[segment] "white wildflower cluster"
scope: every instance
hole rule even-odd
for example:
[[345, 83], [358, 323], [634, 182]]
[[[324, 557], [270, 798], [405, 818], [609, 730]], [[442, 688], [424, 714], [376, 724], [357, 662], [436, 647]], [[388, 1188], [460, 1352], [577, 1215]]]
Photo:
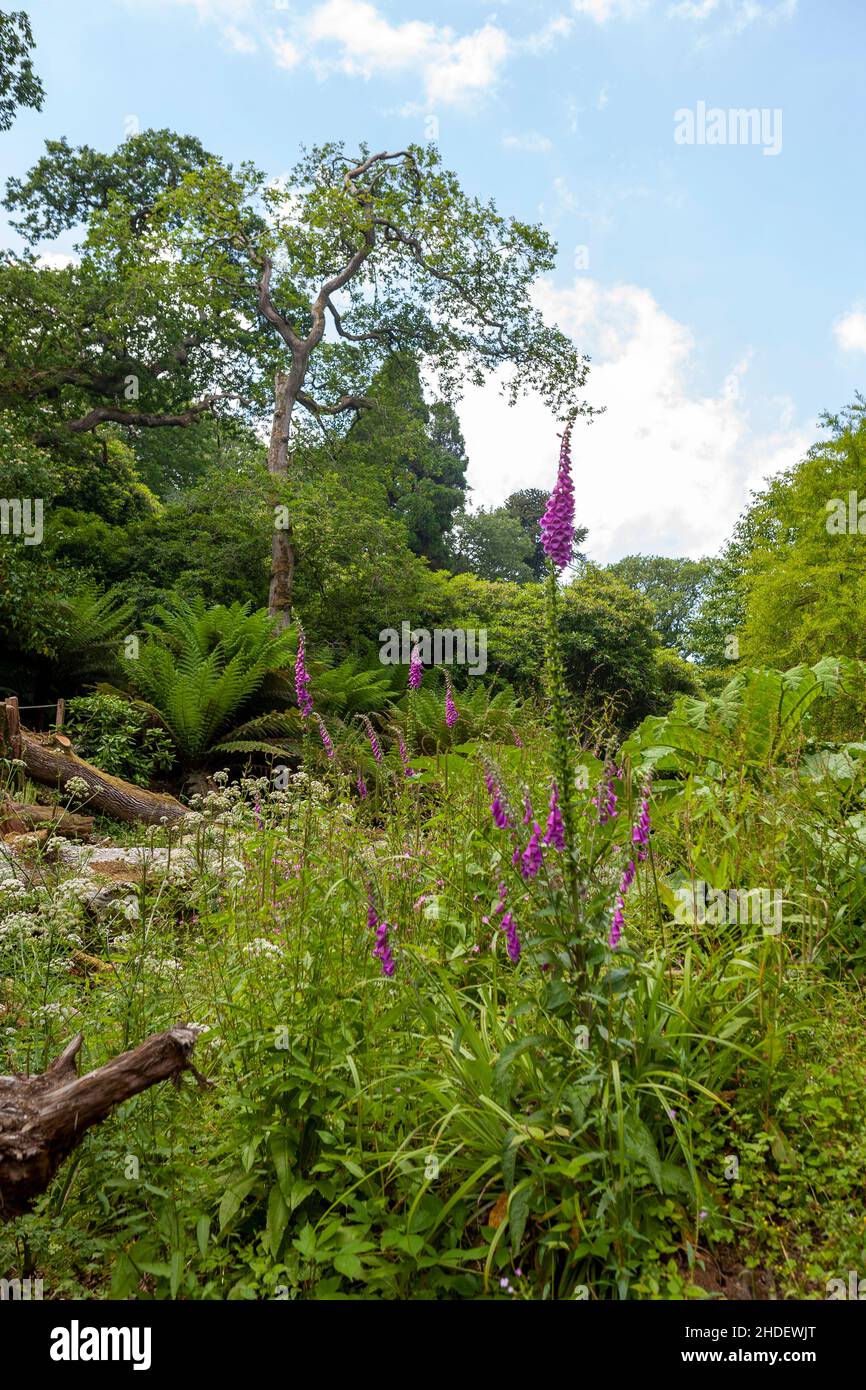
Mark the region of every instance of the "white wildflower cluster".
[[67, 780], [64, 786], [64, 790], [71, 799], [75, 801], [81, 801], [87, 799], [91, 794], [91, 790], [86, 780], [81, 777], [76, 775]]
[[0, 906], [4, 898], [15, 900], [27, 895], [28, 891], [26, 875], [18, 863], [0, 842]]
[[[190, 798], [190, 809], [182, 821], [182, 828], [188, 834], [200, 834], [203, 829], [248, 829], [253, 819], [279, 820], [293, 813], [300, 804], [332, 807], [335, 795], [329, 786], [311, 777], [302, 770], [292, 773], [286, 766], [277, 766], [270, 777], [244, 777], [232, 782], [227, 771], [217, 772], [213, 777], [217, 789], [204, 794], [196, 794]], [[349, 820], [355, 816], [354, 803], [341, 803], [337, 809], [342, 819]]]
[[52, 895], [52, 905], [61, 908], [74, 904], [89, 902], [95, 895], [97, 889], [92, 878], [81, 876], [72, 876], [61, 881], [54, 887]]
[[223, 875], [226, 885], [231, 889], [239, 889], [244, 883], [246, 879], [246, 870], [243, 864], [239, 860], [231, 859], [225, 862]]
[[244, 947], [245, 954], [255, 958], [282, 958], [283, 952], [279, 944], [266, 938], [259, 937], [252, 940]]
[[16, 938], [24, 940], [38, 938], [46, 934], [47, 926], [46, 919], [42, 916], [32, 912], [21, 911], [8, 914], [0, 922], [0, 943], [10, 944]]
[[45, 932], [64, 939], [69, 938], [78, 941], [77, 932], [81, 925], [84, 904], [92, 899], [95, 891], [92, 880], [72, 877], [50, 888], [40, 884], [34, 890], [38, 905], [39, 917]]
[[309, 801], [315, 805], [325, 805], [330, 803], [332, 799], [331, 789], [324, 783], [300, 771], [294, 775], [290, 784], [294, 789], [297, 796]]
[[31, 892], [27, 885], [16, 877], [0, 878], [0, 914], [10, 905], [23, 906], [24, 902], [30, 898]]
[[189, 880], [190, 872], [194, 865], [190, 858], [185, 855], [181, 857], [173, 857], [166, 869], [164, 879], [166, 883], [178, 885], [184, 884]]
[[176, 959], [165, 957], [145, 956], [141, 958], [140, 964], [143, 969], [153, 975], [164, 978], [169, 978], [183, 969], [182, 963]]
[[268, 794], [271, 788], [271, 782], [269, 778], [265, 776], [261, 776], [257, 778], [242, 777], [239, 784], [242, 794], [251, 798]]
[[44, 1005], [36, 1007], [31, 1012], [33, 1019], [44, 1021], [57, 1018], [64, 1023], [77, 1016], [80, 1012], [74, 1006], [62, 1004], [58, 1001], [53, 1001]]

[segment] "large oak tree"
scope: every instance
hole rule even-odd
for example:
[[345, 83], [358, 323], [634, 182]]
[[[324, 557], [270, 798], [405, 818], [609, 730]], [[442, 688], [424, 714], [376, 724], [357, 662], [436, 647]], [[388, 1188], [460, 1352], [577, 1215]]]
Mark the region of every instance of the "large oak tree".
[[[432, 146], [350, 155], [340, 143], [307, 151], [287, 179], [272, 181], [250, 163], [234, 168], [167, 131], [138, 136], [144, 167], [124, 147], [113, 158], [58, 148], [7, 195], [24, 229], [36, 238], [85, 219], [79, 262], [63, 273], [41, 271], [31, 257], [8, 262], [10, 346], [0, 368], [0, 399], [27, 398], [68, 431], [88, 432], [105, 424], [136, 429], [189, 424], [211, 411], [260, 412], [264, 380], [274, 381], [267, 464], [275, 507], [285, 501], [296, 411], [319, 428], [343, 429], [359, 412], [376, 408], [371, 384], [388, 356], [400, 350], [414, 354], [446, 399], [494, 374], [510, 400], [536, 390], [560, 418], [587, 408], [580, 398], [588, 363], [565, 334], [544, 322], [531, 297], [535, 280], [554, 266], [555, 246], [543, 229], [509, 217], [464, 191]], [[273, 533], [268, 605], [280, 626], [289, 622], [296, 556], [291, 524], [280, 524]]]

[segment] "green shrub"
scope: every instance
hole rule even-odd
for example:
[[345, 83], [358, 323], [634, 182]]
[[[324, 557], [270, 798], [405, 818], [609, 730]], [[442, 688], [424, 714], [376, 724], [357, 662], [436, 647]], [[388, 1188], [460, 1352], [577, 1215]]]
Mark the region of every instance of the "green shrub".
[[68, 702], [65, 730], [72, 740], [77, 754], [110, 775], [145, 786], [149, 784], [157, 771], [168, 771], [174, 761], [174, 748], [165, 730], [154, 726], [151, 715], [139, 706], [113, 695], [102, 693], [74, 698]]

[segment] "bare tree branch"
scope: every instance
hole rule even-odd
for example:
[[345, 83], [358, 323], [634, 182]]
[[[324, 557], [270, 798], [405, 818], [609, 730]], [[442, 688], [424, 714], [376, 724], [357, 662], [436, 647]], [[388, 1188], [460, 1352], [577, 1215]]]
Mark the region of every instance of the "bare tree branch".
[[326, 307], [332, 315], [337, 333], [343, 338], [349, 341], [358, 342], [375, 340], [392, 341], [394, 337], [393, 331], [390, 327], [386, 326], [361, 333], [354, 333], [344, 327], [341, 316], [330, 299], [326, 300]]
[[367, 397], [345, 394], [338, 401], [330, 405], [322, 405], [318, 403], [305, 393], [300, 390], [296, 397], [297, 402], [302, 405], [312, 414], [316, 416], [325, 415], [335, 415], [349, 410], [376, 409], [376, 401]]
[[83, 433], [91, 431], [103, 422], [111, 422], [129, 426], [138, 426], [147, 428], [168, 427], [186, 427], [196, 422], [201, 415], [213, 409], [214, 405], [223, 400], [234, 400], [244, 403], [246, 399], [236, 393], [219, 393], [207, 397], [179, 414], [156, 414], [138, 411], [130, 411], [110, 406], [96, 407], [79, 419], [67, 422], [66, 428], [73, 433]]

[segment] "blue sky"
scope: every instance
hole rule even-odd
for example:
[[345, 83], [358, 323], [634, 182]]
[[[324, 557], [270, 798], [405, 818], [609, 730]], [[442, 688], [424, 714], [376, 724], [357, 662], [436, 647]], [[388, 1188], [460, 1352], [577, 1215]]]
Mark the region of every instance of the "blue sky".
[[[796, 459], [815, 438], [819, 411], [840, 408], [866, 385], [866, 294], [863, 65], [866, 8], [860, 0], [511, 0], [493, 6], [466, 0], [138, 0], [29, 0], [40, 72], [48, 94], [43, 113], [24, 113], [0, 140], [0, 175], [22, 174], [50, 137], [113, 148], [136, 123], [192, 133], [224, 158], [252, 160], [276, 176], [292, 168], [299, 144], [335, 138], [393, 148], [436, 134], [444, 158], [469, 190], [526, 219], [543, 221], [561, 246], [556, 272], [537, 288], [540, 302], [594, 359], [588, 397], [608, 410], [574, 441], [578, 508], [590, 531], [589, 552], [604, 562], [634, 550], [698, 554], [715, 552], [759, 479]], [[556, 455], [555, 428], [537, 400], [507, 410], [492, 384], [461, 404], [476, 503], [497, 503], [515, 486], [550, 484]], [[725, 143], [677, 143], [675, 131], [700, 106], [719, 111]], [[768, 138], [736, 142], [733, 108], [765, 110], [776, 151]]]

